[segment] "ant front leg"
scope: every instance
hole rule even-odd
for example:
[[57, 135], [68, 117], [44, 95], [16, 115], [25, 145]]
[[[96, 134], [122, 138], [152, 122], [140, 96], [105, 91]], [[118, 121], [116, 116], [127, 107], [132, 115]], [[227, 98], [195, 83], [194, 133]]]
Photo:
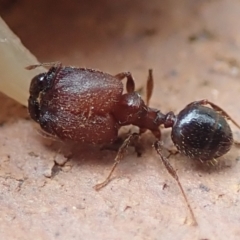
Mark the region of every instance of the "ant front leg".
[[136, 141], [135, 139], [139, 137], [139, 134], [135, 133], [134, 133], [130, 135], [129, 135], [125, 140], [119, 149], [117, 154], [114, 160], [114, 163], [110, 171], [110, 172], [107, 177], [103, 182], [96, 185], [94, 186], [95, 190], [99, 191], [100, 189], [104, 187], [111, 181], [111, 177], [118, 164], [119, 164], [122, 159], [124, 155], [126, 150], [130, 144], [134, 141]]
[[240, 125], [227, 113], [221, 108], [215, 104], [211, 102], [206, 99], [201, 100], [197, 101], [196, 101], [189, 104], [188, 105], [188, 106], [193, 105], [207, 105], [207, 104], [211, 106], [214, 110], [220, 113], [221, 113], [221, 115], [225, 117], [231, 121], [232, 121], [233, 124], [240, 129]]

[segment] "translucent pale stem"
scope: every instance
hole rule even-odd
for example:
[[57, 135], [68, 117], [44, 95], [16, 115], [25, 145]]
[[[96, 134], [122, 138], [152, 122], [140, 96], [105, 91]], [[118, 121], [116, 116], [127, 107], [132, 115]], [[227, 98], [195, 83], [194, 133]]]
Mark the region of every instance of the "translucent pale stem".
[[36, 57], [31, 54], [22, 44], [20, 40], [8, 27], [4, 21], [0, 17], [0, 91], [24, 105], [27, 106], [27, 101], [29, 94], [28, 92], [31, 79], [36, 75], [42, 72], [47, 71], [43, 68], [38, 68], [30, 71], [25, 69], [26, 66], [38, 63]]

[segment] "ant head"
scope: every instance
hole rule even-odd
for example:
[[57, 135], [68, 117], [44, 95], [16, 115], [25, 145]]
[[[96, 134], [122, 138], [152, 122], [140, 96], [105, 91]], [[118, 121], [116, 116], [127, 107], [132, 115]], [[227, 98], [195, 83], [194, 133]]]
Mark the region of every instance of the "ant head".
[[30, 89], [29, 91], [31, 96], [35, 98], [38, 98], [40, 92], [44, 90], [45, 86], [45, 83], [46, 73], [42, 73], [38, 75], [37, 75], [31, 80]]
[[48, 72], [39, 74], [34, 77], [31, 81], [30, 88], [29, 93], [30, 91], [30, 96], [32, 96], [34, 98], [38, 98], [40, 93], [46, 91], [51, 88], [52, 85], [56, 75], [58, 71], [58, 68], [52, 66]]

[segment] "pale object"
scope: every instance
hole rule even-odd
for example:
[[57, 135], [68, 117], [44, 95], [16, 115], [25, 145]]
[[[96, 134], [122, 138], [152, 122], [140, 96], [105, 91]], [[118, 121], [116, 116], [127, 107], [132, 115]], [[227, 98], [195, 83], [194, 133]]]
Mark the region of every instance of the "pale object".
[[47, 70], [41, 67], [30, 71], [25, 69], [25, 67], [34, 64], [38, 64], [38, 60], [30, 52], [30, 51], [23, 46], [20, 40], [8, 27], [4, 21], [0, 17], [0, 80], [0, 91], [23, 105], [27, 106], [27, 101], [29, 94], [29, 87], [31, 79], [36, 75]]

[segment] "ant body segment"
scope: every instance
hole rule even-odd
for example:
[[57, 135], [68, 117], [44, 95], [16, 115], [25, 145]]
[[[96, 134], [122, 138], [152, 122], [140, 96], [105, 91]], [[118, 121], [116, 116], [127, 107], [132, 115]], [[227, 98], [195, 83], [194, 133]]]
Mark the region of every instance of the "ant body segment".
[[[191, 159], [206, 162], [219, 157], [223, 155], [229, 151], [233, 143], [233, 138], [231, 129], [226, 120], [226, 118], [230, 120], [240, 129], [240, 126], [222, 109], [213, 103], [207, 100], [203, 100], [190, 103], [177, 115], [172, 112], [164, 114], [159, 110], [149, 107], [149, 101], [151, 97], [153, 88], [153, 81], [152, 70], [149, 70], [149, 74], [147, 84], [147, 89], [146, 104], [135, 90], [134, 80], [130, 72], [124, 72], [114, 76], [100, 71], [85, 68], [65, 67], [60, 63], [32, 65], [26, 68], [33, 69], [40, 66], [52, 65], [48, 72], [39, 74], [32, 79], [30, 87], [30, 96], [28, 102], [28, 108], [31, 118], [39, 124], [42, 129], [48, 134], [62, 140], [72, 140], [78, 142], [86, 142], [96, 144], [100, 144], [113, 143], [117, 138], [120, 127], [132, 124], [140, 128], [139, 134], [133, 133], [126, 138], [119, 149], [110, 172], [105, 181], [95, 186], [95, 190], [99, 190], [108, 184], [115, 169], [121, 160], [127, 147], [141, 134], [148, 130], [152, 132], [156, 139], [154, 147], [164, 165], [169, 173], [176, 181], [186, 202], [194, 223], [196, 224], [196, 220], [193, 212], [176, 172], [167, 159], [161, 152], [161, 132], [159, 127], [162, 125], [166, 128], [172, 128], [171, 136], [174, 144], [179, 151]], [[127, 77], [126, 89], [127, 93], [123, 94], [123, 83], [120, 81]], [[209, 104], [211, 108], [204, 106]]]

